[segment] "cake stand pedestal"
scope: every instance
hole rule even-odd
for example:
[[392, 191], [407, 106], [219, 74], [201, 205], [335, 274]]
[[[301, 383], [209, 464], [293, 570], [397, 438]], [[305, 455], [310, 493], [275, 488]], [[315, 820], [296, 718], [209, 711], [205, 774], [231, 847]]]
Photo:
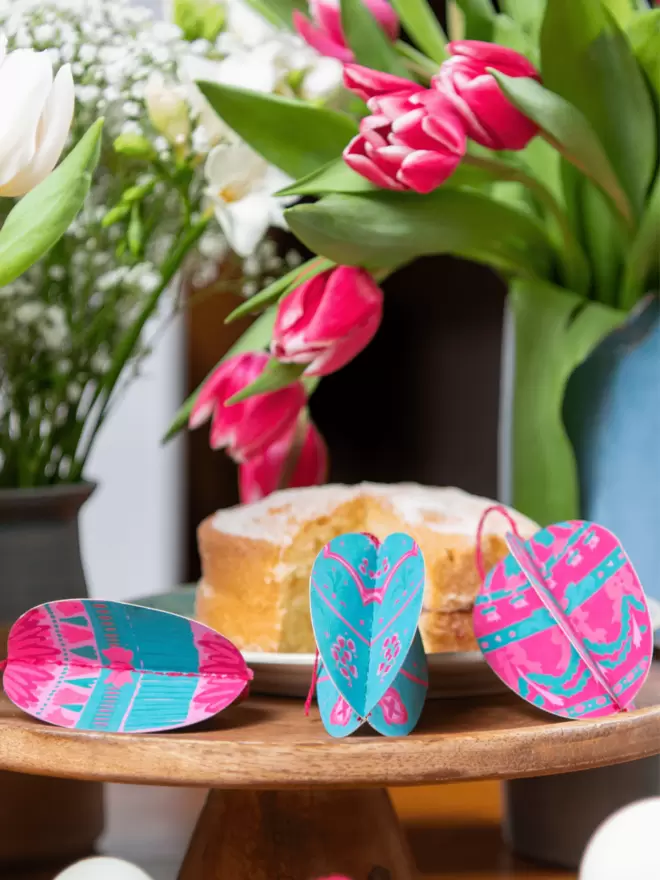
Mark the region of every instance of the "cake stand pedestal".
[[428, 701], [417, 731], [405, 738], [385, 738], [365, 730], [342, 741], [328, 737], [315, 710], [310, 719], [303, 716], [302, 701], [254, 697], [197, 728], [163, 734], [127, 735], [70, 731], [41, 724], [0, 699], [0, 770], [98, 781], [205, 787], [211, 790], [180, 872], [180, 880], [306, 880], [338, 873], [360, 880], [414, 880], [415, 870], [385, 787], [466, 780], [535, 777], [595, 768], [644, 758], [660, 753], [660, 664], [655, 664], [634, 711], [599, 720], [576, 722], [558, 721], [509, 694], [472, 698]]

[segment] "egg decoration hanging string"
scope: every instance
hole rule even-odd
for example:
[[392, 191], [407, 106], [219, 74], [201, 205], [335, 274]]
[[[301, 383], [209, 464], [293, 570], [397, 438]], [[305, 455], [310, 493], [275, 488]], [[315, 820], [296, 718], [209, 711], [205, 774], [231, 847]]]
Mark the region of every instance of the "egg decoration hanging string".
[[509, 512], [503, 505], [496, 504], [490, 506], [484, 510], [480, 518], [477, 529], [476, 534], [475, 561], [480, 581], [480, 586], [484, 585], [487, 573], [485, 567], [483, 556], [482, 540], [486, 521], [489, 516], [494, 513], [500, 513], [508, 522], [514, 535], [520, 540], [522, 539], [515, 521]]

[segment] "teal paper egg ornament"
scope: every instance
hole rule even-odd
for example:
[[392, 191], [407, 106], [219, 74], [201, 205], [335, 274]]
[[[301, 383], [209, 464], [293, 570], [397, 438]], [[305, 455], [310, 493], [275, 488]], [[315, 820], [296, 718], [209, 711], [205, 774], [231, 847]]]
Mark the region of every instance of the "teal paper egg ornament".
[[252, 674], [238, 649], [219, 633], [197, 622], [170, 613], [118, 602], [83, 599], [59, 601], [37, 606], [19, 618], [10, 631], [3, 681], [4, 692], [16, 706], [38, 719], [61, 727], [100, 732], [140, 733], [165, 730], [198, 723], [220, 712], [247, 690]]

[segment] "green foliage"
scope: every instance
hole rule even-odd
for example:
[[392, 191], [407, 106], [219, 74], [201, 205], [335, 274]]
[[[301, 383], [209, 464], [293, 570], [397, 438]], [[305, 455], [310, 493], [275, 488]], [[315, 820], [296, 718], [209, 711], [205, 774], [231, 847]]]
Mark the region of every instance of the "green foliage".
[[657, 159], [658, 123], [647, 84], [630, 45], [613, 16], [600, 0], [553, 0], [548, 4], [541, 34], [542, 75], [545, 87], [558, 94], [577, 108], [591, 124], [619, 180], [631, 203], [636, 216], [640, 214]]
[[229, 399], [225, 405], [229, 406], [238, 403], [258, 394], [276, 391], [296, 382], [300, 379], [307, 365], [303, 364], [286, 364], [271, 358], [262, 372], [256, 380]]
[[627, 197], [621, 186], [607, 155], [588, 119], [574, 106], [532, 79], [509, 77], [492, 71], [505, 94], [515, 105], [538, 125], [545, 136], [561, 154], [598, 185], [610, 198], [626, 221], [632, 222], [632, 211]]
[[463, 15], [464, 23], [464, 34], [463, 38], [475, 40], [492, 41], [495, 18], [495, 11], [489, 0], [456, 0], [456, 5]]
[[656, 99], [656, 105], [660, 104], [660, 7], [636, 16], [630, 20], [627, 30], [627, 34], [639, 63], [644, 70], [655, 93]]
[[372, 268], [397, 266], [422, 255], [452, 253], [485, 261], [490, 257], [526, 275], [544, 275], [552, 264], [551, 247], [542, 227], [532, 217], [496, 202], [481, 193], [442, 188], [426, 196], [409, 193], [379, 192], [361, 195], [329, 195], [314, 204], [298, 205], [285, 212], [291, 229], [311, 250], [341, 264], [360, 265]]
[[302, 177], [315, 171], [340, 155], [348, 142], [357, 132], [357, 125], [349, 116], [330, 109], [311, 105], [298, 100], [211, 83], [201, 82], [198, 86], [220, 117], [259, 154], [293, 178]]
[[415, 44], [433, 60], [439, 64], [448, 56], [445, 48], [446, 38], [433, 10], [426, 0], [393, 0], [393, 5], [397, 12], [406, 31]]
[[57, 169], [17, 203], [8, 216], [0, 231], [0, 287], [8, 284], [16, 279], [52, 248], [66, 231], [82, 207], [90, 188], [93, 172], [99, 160], [103, 120], [99, 120], [90, 129]]
[[580, 517], [578, 481], [574, 453], [563, 423], [562, 410], [567, 383], [574, 369], [585, 360], [601, 340], [625, 320], [625, 313], [601, 304], [587, 301], [570, 291], [542, 282], [519, 279], [511, 285], [509, 301], [515, 318], [515, 377], [511, 457], [513, 465], [513, 504], [542, 525]]
[[365, 4], [360, 0], [340, 0], [342, 25], [346, 40], [354, 53], [356, 61], [365, 66], [403, 77], [408, 75], [407, 69], [393, 45]]

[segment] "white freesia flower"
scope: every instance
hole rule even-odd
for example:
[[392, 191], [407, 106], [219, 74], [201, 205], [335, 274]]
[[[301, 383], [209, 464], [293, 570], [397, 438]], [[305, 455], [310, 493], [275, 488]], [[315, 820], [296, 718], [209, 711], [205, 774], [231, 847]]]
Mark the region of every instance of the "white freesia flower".
[[228, 0], [226, 7], [226, 14], [225, 33], [235, 37], [246, 47], [255, 47], [264, 43], [279, 35], [280, 31], [243, 0]]
[[210, 153], [206, 164], [207, 192], [214, 206], [216, 217], [232, 249], [240, 256], [246, 256], [253, 252], [271, 225], [286, 229], [282, 209], [293, 200], [274, 198], [273, 194], [291, 182], [290, 178], [269, 164], [243, 143], [218, 145]]
[[74, 108], [74, 87], [70, 65], [63, 65], [53, 80], [52, 62], [48, 53], [23, 48], [6, 54], [6, 37], [0, 38], [0, 196], [13, 197], [24, 195], [44, 179], [54, 168], [64, 147], [72, 121]]
[[316, 56], [306, 68], [306, 72], [300, 87], [300, 94], [303, 99], [309, 101], [330, 101], [343, 90], [343, 64], [334, 58]]
[[[185, 88], [179, 85], [167, 84], [161, 73], [155, 72], [150, 76], [145, 88], [145, 99], [149, 116], [156, 130], [165, 136], [170, 143], [180, 145], [185, 143], [190, 133], [190, 120]], [[141, 111], [140, 106], [136, 103], [137, 109], [137, 116]], [[125, 104], [124, 109], [128, 109]]]

